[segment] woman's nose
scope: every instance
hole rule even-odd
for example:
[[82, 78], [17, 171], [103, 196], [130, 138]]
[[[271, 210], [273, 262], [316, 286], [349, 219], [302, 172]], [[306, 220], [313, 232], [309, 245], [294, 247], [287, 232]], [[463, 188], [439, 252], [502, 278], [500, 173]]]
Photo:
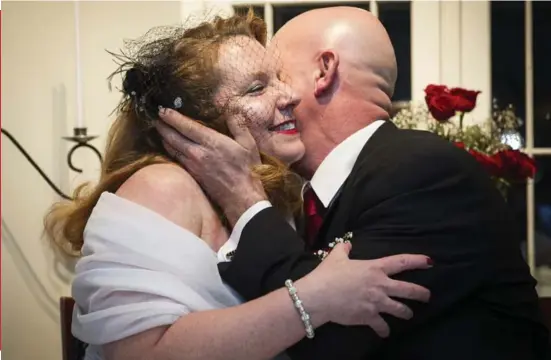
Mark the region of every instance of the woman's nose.
[[298, 93], [294, 90], [287, 84], [282, 84], [283, 88], [280, 95], [278, 103], [278, 107], [279, 109], [283, 109], [291, 106], [291, 107], [295, 107], [300, 103], [301, 99], [301, 98]]

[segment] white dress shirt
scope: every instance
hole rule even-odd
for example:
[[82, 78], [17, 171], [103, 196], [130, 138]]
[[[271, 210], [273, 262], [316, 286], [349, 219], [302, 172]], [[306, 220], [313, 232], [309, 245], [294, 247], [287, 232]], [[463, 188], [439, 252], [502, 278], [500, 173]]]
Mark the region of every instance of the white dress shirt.
[[[361, 151], [367, 142], [376, 131], [385, 121], [381, 120], [377, 120], [351, 135], [332, 150], [322, 162], [314, 174], [309, 184], [317, 195], [323, 205], [327, 208], [335, 196], [350, 174]], [[269, 201], [260, 201], [251, 207], [245, 212], [241, 216], [234, 227], [229, 239], [218, 251], [218, 260], [222, 262], [232, 260], [226, 256], [237, 248], [241, 234], [245, 226], [256, 214], [265, 209], [272, 206]]]

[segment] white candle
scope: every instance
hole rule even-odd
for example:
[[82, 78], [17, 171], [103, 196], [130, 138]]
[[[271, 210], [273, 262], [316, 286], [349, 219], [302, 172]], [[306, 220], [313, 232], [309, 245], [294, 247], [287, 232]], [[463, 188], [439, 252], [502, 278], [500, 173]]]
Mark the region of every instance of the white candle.
[[74, 14], [75, 36], [75, 50], [76, 72], [76, 117], [75, 128], [81, 128], [85, 127], [84, 124], [83, 102], [82, 83], [82, 77], [80, 43], [80, 20], [79, 1], [77, 0], [74, 3]]

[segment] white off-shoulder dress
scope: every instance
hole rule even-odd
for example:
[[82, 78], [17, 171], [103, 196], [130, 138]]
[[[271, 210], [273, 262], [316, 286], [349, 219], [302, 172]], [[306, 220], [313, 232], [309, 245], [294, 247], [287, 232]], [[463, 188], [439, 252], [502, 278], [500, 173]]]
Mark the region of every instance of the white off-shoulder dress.
[[148, 209], [110, 193], [103, 193], [93, 211], [84, 232], [83, 257], [78, 261], [71, 291], [76, 303], [73, 318], [72, 332], [78, 338], [88, 344], [85, 360], [104, 360], [101, 349], [102, 345], [160, 326], [173, 324], [179, 318], [191, 312], [209, 310], [234, 306], [243, 302], [238, 294], [222, 282], [217, 266], [217, 254], [203, 241], [195, 235]]

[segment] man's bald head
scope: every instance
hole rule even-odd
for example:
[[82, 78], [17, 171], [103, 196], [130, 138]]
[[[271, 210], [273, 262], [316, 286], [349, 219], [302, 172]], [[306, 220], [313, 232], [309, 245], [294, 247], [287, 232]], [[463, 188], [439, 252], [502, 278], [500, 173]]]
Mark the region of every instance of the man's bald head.
[[302, 14], [289, 21], [278, 31], [274, 38], [275, 44], [293, 52], [296, 57], [313, 57], [322, 50], [331, 49], [339, 54], [341, 71], [346, 80], [350, 80], [351, 74], [347, 74], [345, 70], [350, 69], [369, 73], [373, 72], [381, 77], [389, 97], [392, 96], [397, 74], [395, 54], [389, 36], [380, 21], [368, 11], [353, 7], [333, 7], [313, 10]]
[[397, 69], [394, 50], [386, 30], [377, 18], [367, 11], [352, 7], [333, 7], [313, 10], [299, 15], [284, 25], [277, 33], [271, 43], [271, 49], [279, 52], [286, 72], [290, 76], [291, 84], [302, 97], [302, 101], [296, 110], [296, 115], [303, 140], [306, 146], [306, 155], [299, 165], [299, 170], [307, 177], [311, 175], [331, 150], [350, 135], [376, 120], [388, 118], [397, 74]]

